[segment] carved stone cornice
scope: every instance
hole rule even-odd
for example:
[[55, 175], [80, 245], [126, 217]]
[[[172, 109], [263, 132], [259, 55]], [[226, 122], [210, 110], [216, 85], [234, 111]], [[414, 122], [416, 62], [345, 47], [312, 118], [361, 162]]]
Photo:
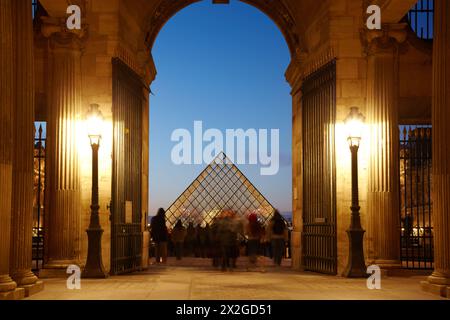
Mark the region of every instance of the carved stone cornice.
[[299, 52], [296, 56], [292, 58], [291, 62], [285, 74], [286, 79], [291, 86], [292, 90], [291, 94], [296, 94], [301, 88], [304, 79], [322, 67], [336, 58], [336, 50], [334, 46], [325, 46], [313, 54], [305, 52]]
[[387, 53], [392, 53], [393, 50], [397, 51], [402, 49], [404, 47], [402, 45], [406, 42], [408, 35], [407, 28], [409, 26], [405, 23], [401, 23], [397, 24], [384, 24], [381, 30], [364, 30], [361, 34], [364, 48], [367, 55], [371, 55]]
[[85, 42], [88, 36], [88, 29], [87, 25], [82, 25], [81, 29], [69, 30], [66, 26], [66, 21], [64, 18], [42, 17], [41, 33], [43, 37], [49, 40], [50, 46], [53, 50], [62, 50], [60, 49], [77, 52], [83, 49], [84, 42]]
[[[240, 0], [257, 8], [269, 16], [276, 24], [279, 27], [285, 38], [293, 58], [298, 54], [307, 51], [305, 46], [298, 34], [298, 29], [293, 15], [282, 0], [273, 1], [261, 0]], [[151, 15], [151, 19], [146, 29], [147, 32], [145, 41], [148, 49], [151, 50], [158, 34], [167, 21], [178, 12], [191, 4], [198, 2], [199, 0], [179, 0], [175, 1], [171, 0], [160, 0], [156, 8]], [[227, 1], [220, 1], [220, 3], [227, 3]]]

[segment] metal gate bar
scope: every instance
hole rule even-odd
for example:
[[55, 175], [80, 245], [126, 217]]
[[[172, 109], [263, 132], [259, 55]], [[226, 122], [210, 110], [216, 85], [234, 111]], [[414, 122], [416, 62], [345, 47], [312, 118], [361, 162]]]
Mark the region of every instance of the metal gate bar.
[[413, 269], [433, 269], [433, 259], [434, 255], [433, 238], [431, 185], [432, 147], [432, 133], [431, 126], [425, 125], [419, 125], [415, 126], [400, 126], [400, 193], [401, 239], [401, 260], [404, 268]]
[[303, 232], [302, 236], [304, 265], [306, 270], [330, 274], [337, 274], [337, 268], [336, 208], [336, 184], [335, 145], [336, 91], [336, 61], [331, 61], [306, 78], [302, 87], [302, 124], [303, 146], [303, 159], [304, 163], [303, 176]]
[[142, 118], [143, 86], [138, 75], [119, 59], [113, 59], [113, 122], [114, 126], [112, 195], [111, 208], [111, 274], [118, 274], [127, 273], [139, 270], [141, 265], [142, 251], [141, 205], [142, 189], [141, 159], [142, 155]]
[[44, 256], [44, 217], [45, 201], [44, 197], [45, 193], [45, 176], [46, 140], [45, 123], [40, 122], [36, 122], [35, 125], [34, 162], [34, 192], [33, 215], [33, 224], [32, 251], [33, 271], [39, 271], [42, 267]]

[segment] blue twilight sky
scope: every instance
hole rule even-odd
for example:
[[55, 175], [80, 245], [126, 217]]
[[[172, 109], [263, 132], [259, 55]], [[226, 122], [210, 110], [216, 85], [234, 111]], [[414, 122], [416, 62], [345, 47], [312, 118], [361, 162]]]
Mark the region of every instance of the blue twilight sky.
[[159, 34], [152, 52], [158, 74], [151, 87], [153, 94], [150, 99], [150, 215], [154, 215], [159, 207], [167, 208], [201, 172], [207, 164], [175, 166], [171, 160], [171, 150], [177, 144], [171, 141], [172, 131], [183, 127], [193, 133], [194, 121], [203, 121], [204, 130], [216, 127], [225, 134], [225, 129], [280, 129], [280, 172], [274, 176], [260, 176], [260, 166], [243, 165], [238, 166], [243, 172], [272, 204], [283, 212], [291, 212], [292, 177], [291, 170], [291, 115], [291, 105], [290, 88], [284, 76], [290, 60], [289, 50], [282, 34], [273, 21], [257, 9], [239, 1], [235, 0], [229, 5], [213, 5], [211, 1], [201, 1], [182, 10], [167, 23]]

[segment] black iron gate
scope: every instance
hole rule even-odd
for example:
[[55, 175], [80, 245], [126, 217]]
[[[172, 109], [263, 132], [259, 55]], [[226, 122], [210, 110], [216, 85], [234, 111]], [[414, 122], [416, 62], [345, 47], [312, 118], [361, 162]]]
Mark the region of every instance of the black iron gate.
[[433, 259], [434, 255], [433, 240], [432, 206], [431, 192], [432, 164], [432, 136], [431, 126], [423, 125], [419, 126], [400, 126], [400, 201], [401, 229], [401, 259], [403, 267], [410, 269], [433, 269]]
[[142, 147], [142, 125], [143, 85], [138, 75], [119, 59], [113, 59], [113, 169], [111, 211], [111, 274], [118, 274], [136, 271], [140, 269], [142, 256], [142, 248], [141, 207], [142, 185], [141, 171]]
[[37, 272], [42, 268], [44, 257], [44, 229], [45, 193], [45, 171], [46, 149], [46, 123], [40, 122], [35, 122], [34, 163], [34, 193], [33, 208], [32, 251], [33, 271]]
[[337, 248], [336, 225], [336, 189], [335, 142], [336, 94], [336, 62], [332, 61], [321, 68], [306, 78], [302, 87], [302, 120], [303, 162], [303, 232], [302, 238], [304, 266], [306, 270], [330, 274], [337, 274]]

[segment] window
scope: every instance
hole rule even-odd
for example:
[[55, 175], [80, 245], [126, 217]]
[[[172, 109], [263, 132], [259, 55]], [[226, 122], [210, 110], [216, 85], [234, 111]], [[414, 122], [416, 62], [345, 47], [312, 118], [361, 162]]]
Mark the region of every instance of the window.
[[430, 40], [433, 39], [434, 15], [434, 0], [419, 0], [416, 4], [410, 11], [408, 14], [408, 21], [411, 27], [420, 39]]

